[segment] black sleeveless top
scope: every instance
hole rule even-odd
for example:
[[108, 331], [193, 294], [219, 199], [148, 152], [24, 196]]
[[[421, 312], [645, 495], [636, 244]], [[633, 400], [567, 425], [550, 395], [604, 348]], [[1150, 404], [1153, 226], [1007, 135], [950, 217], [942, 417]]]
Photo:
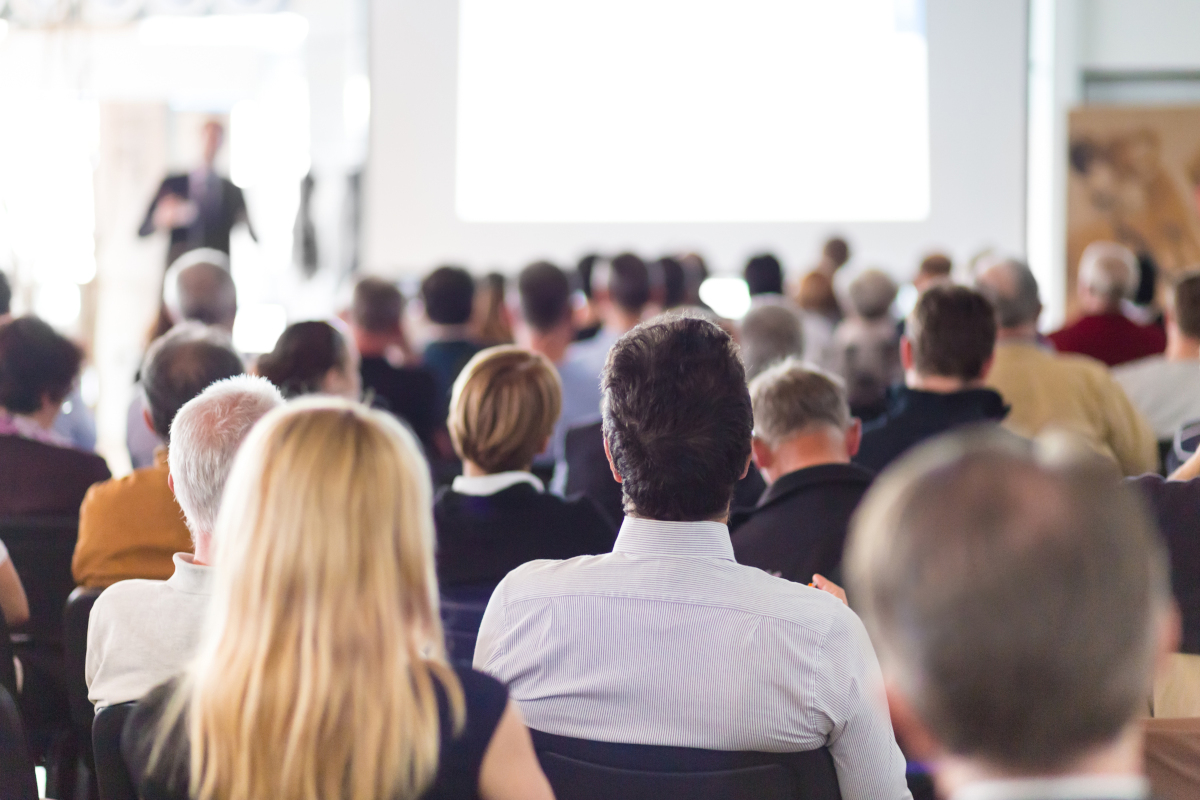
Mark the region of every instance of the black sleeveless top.
[[[481, 762], [505, 708], [508, 698], [506, 688], [493, 678], [473, 670], [454, 667], [465, 697], [466, 720], [462, 732], [454, 738], [447, 696], [436, 680], [441, 736], [438, 767], [434, 783], [421, 797], [425, 800], [473, 800], [477, 799]], [[189, 800], [189, 744], [183, 726], [178, 726], [167, 742], [153, 773], [148, 770], [150, 756], [161, 719], [175, 690], [176, 681], [172, 680], [157, 687], [139, 701], [126, 722], [121, 739], [121, 750], [132, 780], [142, 800]]]

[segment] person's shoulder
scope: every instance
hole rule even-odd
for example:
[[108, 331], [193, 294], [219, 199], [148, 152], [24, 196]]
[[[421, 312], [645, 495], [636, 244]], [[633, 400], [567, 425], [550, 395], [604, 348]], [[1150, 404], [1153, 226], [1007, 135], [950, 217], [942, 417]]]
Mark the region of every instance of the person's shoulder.
[[530, 561], [510, 571], [497, 587], [496, 593], [508, 603], [545, 596], [577, 593], [580, 578], [609, 567], [612, 553], [597, 555], [585, 555], [563, 560], [545, 559]]
[[[112, 477], [94, 484], [88, 491], [85, 502], [106, 501], [115, 500], [123, 496], [128, 492], [141, 490], [151, 483], [157, 484], [154, 477], [163, 473], [163, 469], [156, 465], [138, 469], [119, 477]], [[165, 489], [166, 484], [164, 479], [163, 485]]]

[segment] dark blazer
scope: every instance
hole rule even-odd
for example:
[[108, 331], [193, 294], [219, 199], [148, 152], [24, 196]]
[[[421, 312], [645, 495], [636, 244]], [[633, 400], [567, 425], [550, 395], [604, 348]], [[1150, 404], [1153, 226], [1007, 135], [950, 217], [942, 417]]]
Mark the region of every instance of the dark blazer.
[[434, 504], [434, 517], [437, 536], [437, 572], [440, 587], [496, 585], [513, 569], [529, 561], [541, 559], [563, 559], [611, 552], [617, 532], [592, 501], [585, 497], [566, 500], [540, 491], [528, 483], [520, 483], [489, 496], [464, 495], [446, 487], [439, 491]]
[[1000, 394], [991, 389], [981, 388], [949, 393], [938, 393], [916, 390], [900, 385], [889, 390], [886, 413], [864, 428], [860, 449], [853, 462], [877, 473], [916, 444], [955, 428], [967, 425], [1002, 421], [1009, 410]]
[[[567, 469], [566, 483], [564, 493], [568, 496], [582, 494], [592, 499], [618, 530], [624, 519], [622, 487], [613, 477], [604, 449], [602, 421], [569, 429], [565, 436], [564, 457]], [[766, 489], [766, 485], [754, 464], [751, 464], [747, 475], [736, 484], [732, 506], [736, 508], [752, 506]]]
[[405, 421], [421, 441], [431, 459], [437, 455], [433, 447], [433, 433], [445, 424], [445, 418], [439, 418], [439, 408], [437, 382], [432, 372], [424, 367], [393, 367], [385, 358], [378, 356], [365, 356], [361, 358], [360, 372], [364, 389], [374, 392], [377, 406], [386, 410]]
[[95, 454], [68, 447], [61, 447], [14, 435], [0, 435], [0, 516], [78, 516], [83, 497], [92, 484], [109, 479], [111, 474], [103, 458]]
[[[233, 227], [240, 222], [246, 223], [252, 238], [256, 237], [248, 218], [244, 197], [241, 189], [227, 179], [217, 176], [217, 190], [212, 198], [200, 204], [196, 219], [188, 226], [172, 229], [170, 233], [170, 245], [168, 253], [168, 265], [185, 252], [201, 248], [212, 248], [228, 254], [230, 250], [230, 234]], [[163, 180], [150, 205], [139, 231], [139, 236], [147, 236], [154, 231], [153, 217], [158, 204], [166, 195], [174, 195], [182, 199], [188, 199], [190, 190], [189, 176], [185, 174], [173, 174]]]
[[1155, 519], [1166, 544], [1170, 560], [1172, 590], [1181, 613], [1182, 635], [1179, 650], [1184, 653], [1200, 654], [1200, 535], [1200, 479], [1185, 481], [1168, 481], [1155, 473], [1126, 480], [1140, 491]]
[[832, 578], [840, 566], [850, 518], [873, 480], [874, 474], [858, 465], [829, 463], [798, 470], [783, 476], [768, 488], [755, 508], [737, 510], [731, 515], [730, 526], [735, 556], [738, 563], [759, 568], [795, 582], [809, 584], [815, 572]]

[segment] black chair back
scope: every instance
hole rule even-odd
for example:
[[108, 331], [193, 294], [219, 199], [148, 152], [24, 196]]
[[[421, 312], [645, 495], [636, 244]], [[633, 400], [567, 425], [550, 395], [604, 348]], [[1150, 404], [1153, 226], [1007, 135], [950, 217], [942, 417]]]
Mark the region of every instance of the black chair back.
[[6, 545], [29, 600], [31, 619], [13, 632], [27, 635], [38, 645], [61, 646], [63, 627], [63, 610], [67, 599], [75, 587], [71, 567], [78, 531], [78, 519], [73, 517], [25, 517], [0, 519], [0, 540]]
[[92, 739], [99, 796], [100, 800], [139, 800], [121, 751], [121, 737], [127, 718], [136, 706], [135, 701], [105, 707], [96, 712], [92, 728]]
[[3, 614], [0, 612], [0, 687], [4, 688], [15, 697], [16, 693], [16, 673], [13, 661], [14, 652], [9, 628]]
[[94, 711], [88, 696], [85, 673], [88, 628], [91, 610], [102, 589], [80, 587], [73, 590], [69, 596], [63, 612], [64, 630], [63, 634], [64, 664], [72, 722], [75, 727], [87, 733], [89, 740]]
[[17, 706], [7, 689], [0, 687], [0, 797], [15, 800], [38, 800], [38, 791], [33, 763], [28, 753], [24, 731]]
[[679, 747], [598, 742], [531, 731], [538, 757], [558, 800], [591, 800], [603, 797], [661, 800], [666, 797], [729, 800], [760, 798], [775, 800], [842, 800], [832, 756], [826, 748], [792, 753], [736, 752]]
[[469, 667], [472, 663], [479, 628], [494, 586], [481, 586], [449, 587], [443, 588], [440, 603], [440, 609], [448, 658], [457, 665]]

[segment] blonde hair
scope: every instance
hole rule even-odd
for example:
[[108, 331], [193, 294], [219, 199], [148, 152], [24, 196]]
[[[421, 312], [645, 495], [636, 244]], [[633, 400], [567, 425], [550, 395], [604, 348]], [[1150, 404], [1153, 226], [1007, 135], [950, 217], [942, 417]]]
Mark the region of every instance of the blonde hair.
[[498, 346], [481, 351], [468, 362], [454, 384], [449, 419], [449, 431], [457, 454], [489, 473], [527, 469], [552, 432], [561, 411], [561, 384], [556, 369], [545, 356], [514, 346]]
[[191, 796], [200, 800], [304, 799], [388, 800], [418, 797], [434, 780], [439, 756], [440, 726], [435, 680], [445, 689], [457, 730], [464, 716], [461, 687], [445, 660], [434, 570], [430, 484], [414, 437], [389, 416], [347, 401], [323, 397], [301, 399], [268, 414], [251, 432], [234, 463], [217, 523], [215, 588], [202, 645], [168, 711], [151, 763], [183, 715], [190, 735]]

